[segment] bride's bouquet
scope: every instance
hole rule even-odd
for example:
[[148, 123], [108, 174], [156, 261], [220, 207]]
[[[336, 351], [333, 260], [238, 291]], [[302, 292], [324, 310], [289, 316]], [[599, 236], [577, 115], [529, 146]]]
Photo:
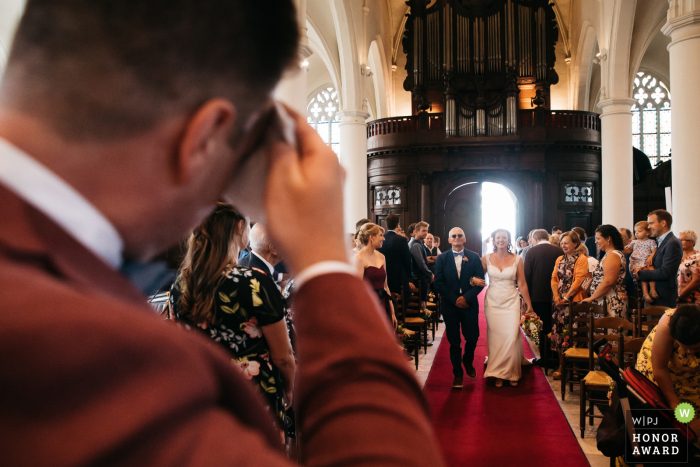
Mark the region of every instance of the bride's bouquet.
[[539, 333], [542, 329], [543, 324], [539, 317], [531, 310], [526, 310], [521, 315], [521, 326], [526, 336], [530, 338], [539, 346]]

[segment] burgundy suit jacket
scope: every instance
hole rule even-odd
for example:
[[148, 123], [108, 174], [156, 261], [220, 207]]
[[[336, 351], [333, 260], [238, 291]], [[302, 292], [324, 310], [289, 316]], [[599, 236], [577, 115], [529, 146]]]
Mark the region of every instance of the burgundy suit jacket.
[[[177, 465], [210, 466], [223, 465], [288, 466], [272, 421], [251, 385], [232, 366], [227, 355], [204, 337], [180, 330], [155, 316], [143, 297], [124, 276], [110, 268], [40, 212], [0, 185], [0, 463], [7, 466], [142, 465], [154, 466]], [[342, 273], [313, 278], [299, 290], [295, 305], [300, 361], [296, 394], [304, 466], [353, 465], [443, 465], [420, 389], [386, 330], [386, 321], [362, 280]]]

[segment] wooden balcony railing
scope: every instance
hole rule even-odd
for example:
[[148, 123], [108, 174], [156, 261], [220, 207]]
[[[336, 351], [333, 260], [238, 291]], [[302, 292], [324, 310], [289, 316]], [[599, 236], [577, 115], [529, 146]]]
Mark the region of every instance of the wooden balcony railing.
[[420, 116], [411, 116], [387, 118], [372, 121], [367, 124], [367, 137], [369, 138], [374, 136], [401, 133], [410, 133], [424, 130], [431, 131], [444, 131], [444, 118], [443, 114], [430, 114], [426, 117], [422, 117], [425, 121], [421, 122]]
[[[590, 112], [578, 111], [543, 111], [544, 122], [545, 127], [559, 128], [582, 129], [596, 131], [601, 131], [600, 118], [598, 114]], [[519, 120], [519, 127], [536, 126], [538, 117], [535, 110], [519, 110], [518, 114]]]

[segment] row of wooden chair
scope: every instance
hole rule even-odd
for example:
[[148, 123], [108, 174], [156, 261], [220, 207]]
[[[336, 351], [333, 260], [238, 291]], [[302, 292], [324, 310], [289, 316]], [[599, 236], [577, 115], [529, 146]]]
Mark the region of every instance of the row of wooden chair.
[[668, 308], [657, 306], [642, 308], [637, 304], [629, 319], [621, 317], [609, 317], [607, 300], [603, 300], [603, 306], [591, 303], [569, 303], [569, 347], [564, 353], [564, 363], [562, 369], [561, 391], [562, 399], [565, 401], [567, 386], [572, 393], [574, 384], [580, 384], [580, 421], [581, 435], [583, 439], [587, 420], [592, 426], [594, 418], [603, 418], [593, 412], [596, 404], [608, 404], [608, 400], [594, 397], [593, 392], [608, 392], [610, 384], [608, 377], [604, 372], [595, 370], [598, 356], [592, 346], [597, 340], [604, 338], [618, 346], [613, 348], [609, 354], [616, 356], [613, 360], [623, 369], [636, 363], [636, 356], [650, 332]]
[[433, 302], [427, 302], [426, 306], [432, 313], [430, 317], [426, 319], [422, 318], [424, 313], [421, 307], [421, 290], [419, 285], [417, 291], [411, 291], [407, 306], [403, 307], [404, 303], [403, 294], [398, 294], [394, 293], [391, 295], [397, 320], [399, 324], [415, 333], [412, 338], [404, 338], [404, 342], [412, 351], [416, 369], [418, 371], [419, 359], [419, 350], [422, 345], [425, 354], [427, 353], [428, 339], [428, 330], [431, 329], [434, 340], [439, 318], [440, 311], [438, 299]]

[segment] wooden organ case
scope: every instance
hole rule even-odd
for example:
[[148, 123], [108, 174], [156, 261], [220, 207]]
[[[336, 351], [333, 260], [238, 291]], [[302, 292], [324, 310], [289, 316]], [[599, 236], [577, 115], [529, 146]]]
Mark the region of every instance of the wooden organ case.
[[[422, 219], [431, 223], [431, 231], [444, 238], [452, 223], [459, 222], [468, 236], [480, 236], [480, 208], [475, 200], [481, 193], [474, 185], [489, 181], [504, 185], [513, 193], [518, 205], [517, 231], [521, 235], [536, 227], [550, 228], [553, 224], [566, 228], [580, 225], [590, 234], [600, 222], [600, 119], [595, 113], [551, 110], [550, 87], [560, 81], [554, 67], [558, 32], [555, 13], [546, 0], [407, 0], [410, 10], [403, 39], [407, 76], [403, 85], [412, 95], [412, 115], [376, 120], [368, 124], [369, 218], [381, 224], [388, 213], [399, 213], [404, 226]], [[481, 244], [475, 239], [473, 248]]]

